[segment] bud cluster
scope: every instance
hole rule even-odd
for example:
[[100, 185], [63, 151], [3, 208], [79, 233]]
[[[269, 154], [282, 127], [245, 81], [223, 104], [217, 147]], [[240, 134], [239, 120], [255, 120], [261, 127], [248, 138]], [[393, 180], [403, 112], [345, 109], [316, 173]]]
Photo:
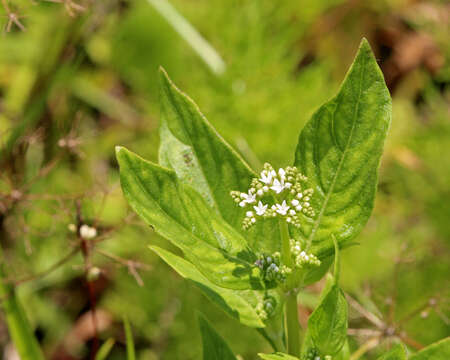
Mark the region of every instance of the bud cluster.
[[284, 281], [287, 275], [291, 273], [291, 269], [286, 266], [281, 264], [281, 256], [279, 252], [277, 252], [272, 255], [267, 255], [263, 254], [259, 255], [258, 260], [256, 260], [254, 264], [261, 270], [262, 277], [265, 282], [271, 282], [275, 281], [279, 283]]
[[332, 360], [332, 356], [328, 355], [324, 356], [321, 356], [317, 348], [311, 348], [306, 352], [307, 353], [303, 355], [302, 360]]
[[[285, 219], [285, 221], [297, 227], [300, 227], [300, 214], [310, 217], [315, 215], [310, 203], [313, 189], [305, 189], [307, 178], [299, 172], [296, 167], [280, 168], [277, 173], [270, 164], [266, 163], [258, 178], [254, 178], [247, 193], [236, 191], [231, 191], [230, 195], [239, 206], [245, 208], [250, 208], [247, 212], [242, 224], [244, 229], [247, 229], [257, 222], [257, 218], [272, 218], [279, 217]], [[274, 198], [278, 199], [278, 203], [273, 201]]]
[[276, 302], [274, 298], [270, 296], [266, 296], [263, 301], [259, 302], [257, 305], [255, 309], [258, 316], [263, 320], [267, 320], [274, 311], [276, 306]]
[[315, 266], [320, 266], [321, 262], [315, 255], [311, 253], [307, 253], [303, 250], [301, 249], [301, 245], [299, 241], [295, 241], [294, 239], [290, 239], [290, 250], [295, 262], [296, 267], [300, 268], [306, 265]]

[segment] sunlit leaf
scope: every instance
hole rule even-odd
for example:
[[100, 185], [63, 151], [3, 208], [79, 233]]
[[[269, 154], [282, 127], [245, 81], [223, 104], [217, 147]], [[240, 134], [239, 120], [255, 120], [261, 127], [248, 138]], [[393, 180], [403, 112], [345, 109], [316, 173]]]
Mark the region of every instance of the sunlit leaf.
[[357, 236], [366, 223], [372, 211], [377, 182], [377, 173], [384, 144], [391, 118], [391, 99], [382, 74], [367, 41], [363, 39], [356, 57], [337, 95], [318, 110], [302, 130], [296, 151], [295, 164], [308, 178], [311, 186], [314, 190], [311, 203], [316, 212], [316, 217], [302, 228], [302, 236], [310, 248], [321, 257], [333, 251], [332, 233], [341, 245], [350, 241]]
[[133, 209], [162, 236], [168, 239], [182, 250], [187, 258], [212, 282], [223, 287], [238, 289], [261, 288], [258, 271], [252, 264], [251, 254], [248, 249], [245, 240], [231, 227], [215, 214], [198, 193], [178, 180], [174, 171], [160, 167], [145, 160], [125, 149], [117, 147], [117, 157], [120, 167], [121, 185], [125, 196]]
[[[210, 206], [214, 209], [230, 224], [238, 231], [242, 231], [242, 220], [246, 211], [236, 206], [230, 195], [230, 191], [235, 190], [247, 192], [251, 179], [256, 175], [237, 153], [215, 130], [200, 111], [197, 105], [185, 94], [180, 91], [171, 81], [165, 71], [160, 69], [161, 125], [160, 131], [161, 141], [159, 156], [160, 163], [165, 166], [174, 169], [178, 177], [198, 191], [207, 201]], [[274, 220], [269, 220], [258, 223], [245, 233], [250, 245], [262, 251], [273, 252], [280, 249], [279, 231]]]

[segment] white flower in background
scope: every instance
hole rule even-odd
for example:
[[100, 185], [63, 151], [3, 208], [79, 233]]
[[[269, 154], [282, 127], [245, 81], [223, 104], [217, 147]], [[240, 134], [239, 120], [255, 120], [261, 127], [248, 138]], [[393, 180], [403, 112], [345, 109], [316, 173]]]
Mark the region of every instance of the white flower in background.
[[259, 201], [257, 206], [255, 206], [253, 207], [256, 212], [257, 215], [262, 216], [264, 215], [268, 207], [267, 203], [265, 206], [261, 201]]
[[80, 236], [84, 239], [88, 240], [96, 237], [97, 236], [97, 232], [96, 228], [90, 226], [86, 224], [82, 224], [80, 228]]

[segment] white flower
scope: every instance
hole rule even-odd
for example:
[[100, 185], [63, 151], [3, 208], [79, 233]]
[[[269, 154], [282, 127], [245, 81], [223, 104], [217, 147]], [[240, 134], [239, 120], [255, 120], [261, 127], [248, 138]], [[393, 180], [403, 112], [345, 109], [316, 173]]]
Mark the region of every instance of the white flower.
[[290, 215], [293, 216], [296, 214], [295, 210], [291, 209], [289, 212]]
[[91, 239], [97, 236], [97, 230], [93, 227], [91, 227], [85, 224], [83, 224], [80, 228], [80, 236], [85, 239]]
[[246, 214], [247, 217], [253, 217], [253, 212], [251, 211], [247, 211]]
[[284, 180], [285, 178], [285, 170], [282, 168], [281, 167], [278, 171], [278, 173], [281, 179]]
[[268, 186], [263, 186], [262, 190], [265, 192], [267, 192], [269, 190]]
[[259, 196], [262, 196], [264, 193], [265, 192], [261, 189], [260, 188], [257, 192], [258, 197]]
[[268, 185], [272, 183], [272, 179], [273, 177], [272, 172], [269, 172], [265, 170], [264, 169], [261, 173], [261, 178], [259, 180], [265, 184], [269, 184]]
[[241, 196], [241, 198], [245, 199], [243, 201], [244, 203], [248, 203], [250, 204], [256, 202], [256, 195], [249, 191], [248, 194], [242, 193]]
[[256, 212], [257, 215], [262, 216], [266, 211], [268, 206], [267, 204], [265, 205], [260, 201], [259, 200], [258, 206], [254, 206], [254, 208]]
[[291, 202], [291, 203], [294, 207], [298, 205], [299, 205], [299, 201], [295, 199], [294, 198]]
[[276, 212], [283, 216], [286, 215], [290, 207], [287, 205], [285, 199], [282, 204], [276, 204]]
[[271, 189], [275, 191], [277, 194], [284, 190], [284, 180], [281, 180], [281, 182], [277, 179], [275, 179], [272, 186], [271, 185]]

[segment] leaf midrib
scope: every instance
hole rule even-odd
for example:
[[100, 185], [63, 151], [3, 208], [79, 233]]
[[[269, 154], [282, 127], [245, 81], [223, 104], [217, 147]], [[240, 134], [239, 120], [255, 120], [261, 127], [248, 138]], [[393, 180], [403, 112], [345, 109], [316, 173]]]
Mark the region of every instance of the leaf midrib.
[[[341, 169], [343, 163], [345, 159], [353, 134], [355, 127], [357, 114], [358, 114], [361, 95], [362, 89], [362, 85], [364, 76], [365, 68], [365, 57], [363, 57], [359, 88], [358, 93], [358, 98], [353, 117], [352, 126], [349, 136], [340, 160], [336, 171], [333, 177], [329, 190], [326, 195], [324, 202], [316, 221], [315, 221], [309, 237], [307, 241], [307, 249], [311, 248], [312, 241], [318, 228], [320, 224], [329, 200], [333, 192], [336, 181]], [[339, 104], [337, 104], [332, 116], [333, 131], [334, 133], [334, 125], [335, 113], [337, 108]]]

